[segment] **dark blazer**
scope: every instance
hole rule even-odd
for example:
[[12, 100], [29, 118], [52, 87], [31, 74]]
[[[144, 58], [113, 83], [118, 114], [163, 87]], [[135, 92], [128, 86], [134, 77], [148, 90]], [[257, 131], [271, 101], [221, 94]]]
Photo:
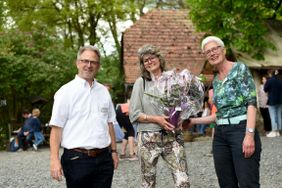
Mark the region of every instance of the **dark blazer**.
[[275, 105], [282, 104], [282, 80], [278, 78], [279, 77], [275, 75], [268, 79], [264, 87], [264, 91], [268, 93], [268, 100], [267, 104], [270, 105]]

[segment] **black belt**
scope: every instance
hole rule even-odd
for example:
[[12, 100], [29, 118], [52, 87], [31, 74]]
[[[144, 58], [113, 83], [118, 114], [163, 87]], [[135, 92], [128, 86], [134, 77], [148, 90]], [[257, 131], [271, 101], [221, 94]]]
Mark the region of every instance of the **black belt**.
[[102, 152], [110, 151], [109, 147], [105, 147], [107, 148], [103, 148], [99, 149], [101, 148], [90, 149], [80, 148], [76, 148], [70, 149], [70, 150], [86, 154], [91, 157], [94, 157], [99, 156], [97, 155], [104, 153]]

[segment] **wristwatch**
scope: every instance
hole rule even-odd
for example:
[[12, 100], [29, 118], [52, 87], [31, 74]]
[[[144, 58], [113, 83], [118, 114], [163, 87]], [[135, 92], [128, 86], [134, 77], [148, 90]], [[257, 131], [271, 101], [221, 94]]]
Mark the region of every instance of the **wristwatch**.
[[111, 149], [112, 154], [113, 153], [117, 153], [117, 150], [115, 149]]
[[255, 129], [254, 128], [250, 128], [246, 127], [246, 132], [253, 133], [255, 132]]

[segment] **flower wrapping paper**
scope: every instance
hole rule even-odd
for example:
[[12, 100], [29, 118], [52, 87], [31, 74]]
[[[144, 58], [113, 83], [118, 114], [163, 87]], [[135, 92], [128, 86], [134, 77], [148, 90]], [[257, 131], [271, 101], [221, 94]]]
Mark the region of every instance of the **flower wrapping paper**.
[[189, 118], [190, 116], [195, 115], [202, 109], [204, 96], [204, 86], [199, 77], [197, 77], [190, 72], [186, 69], [178, 72], [174, 68], [174, 70], [163, 72], [159, 79], [153, 81], [153, 87], [151, 87], [144, 93], [150, 97], [150, 101], [157, 109], [161, 110], [163, 114], [167, 115], [169, 118], [169, 122], [177, 128], [180, 120], [184, 120]]

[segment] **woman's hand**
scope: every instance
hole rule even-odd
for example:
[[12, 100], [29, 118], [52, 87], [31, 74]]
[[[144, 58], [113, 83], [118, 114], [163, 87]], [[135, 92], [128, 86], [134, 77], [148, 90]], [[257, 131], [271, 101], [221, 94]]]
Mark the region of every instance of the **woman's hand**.
[[183, 129], [188, 129], [193, 127], [193, 125], [200, 124], [208, 124], [212, 123], [216, 121], [216, 116], [215, 114], [211, 114], [211, 115], [203, 117], [196, 117], [190, 118], [186, 120], [183, 121], [182, 124]]
[[245, 158], [250, 158], [253, 154], [255, 152], [255, 148], [254, 133], [246, 133], [245, 138], [244, 137], [242, 148], [244, 155]]
[[168, 120], [170, 118], [167, 116], [155, 116], [155, 119], [156, 123], [157, 123], [164, 129], [168, 131], [173, 131], [175, 129], [174, 125], [170, 124]]

